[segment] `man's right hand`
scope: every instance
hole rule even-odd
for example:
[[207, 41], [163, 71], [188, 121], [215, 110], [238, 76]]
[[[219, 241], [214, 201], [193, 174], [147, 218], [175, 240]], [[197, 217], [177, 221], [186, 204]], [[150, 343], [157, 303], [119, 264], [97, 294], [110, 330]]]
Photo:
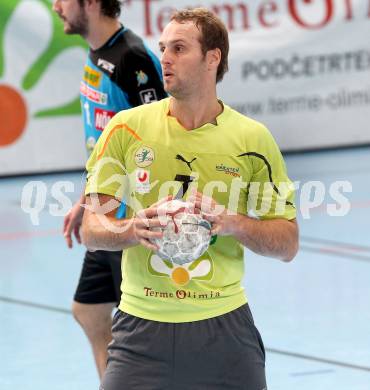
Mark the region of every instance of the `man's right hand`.
[[154, 251], [158, 250], [157, 246], [152, 243], [151, 239], [160, 238], [164, 235], [161, 229], [155, 231], [150, 228], [166, 226], [167, 218], [163, 218], [163, 213], [158, 213], [158, 207], [163, 203], [171, 199], [172, 196], [167, 197], [145, 209], [138, 211], [135, 216], [127, 219], [116, 219], [115, 214], [116, 209], [107, 206], [115, 198], [109, 195], [97, 194], [91, 194], [86, 197], [86, 206], [82, 226], [82, 232], [83, 242], [89, 251], [101, 250], [112, 251], [122, 250], [140, 244], [150, 250]]
[[73, 233], [78, 243], [81, 244], [80, 228], [82, 223], [82, 219], [84, 211], [82, 204], [84, 203], [84, 199], [81, 199], [77, 202], [76, 202], [72, 208], [67, 214], [64, 219], [63, 232], [68, 248], [72, 248], [73, 244], [72, 233]]

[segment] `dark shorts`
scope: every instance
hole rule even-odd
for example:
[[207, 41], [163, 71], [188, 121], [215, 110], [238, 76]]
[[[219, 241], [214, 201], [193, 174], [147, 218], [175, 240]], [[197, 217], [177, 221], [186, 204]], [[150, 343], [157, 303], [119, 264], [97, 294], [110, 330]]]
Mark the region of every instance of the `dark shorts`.
[[118, 311], [114, 317], [112, 330], [113, 340], [108, 348], [108, 365], [99, 390], [260, 390], [266, 390], [265, 365], [265, 353], [260, 334], [254, 325], [252, 316], [247, 304], [224, 315], [201, 321], [174, 324], [149, 321]]
[[122, 251], [117, 252], [99, 251], [91, 252], [87, 251], [85, 256], [81, 273], [77, 288], [75, 293], [74, 300], [79, 303], [90, 304], [108, 303], [112, 302], [119, 303], [121, 294], [120, 291], [120, 285], [122, 280], [121, 269], [121, 263]]

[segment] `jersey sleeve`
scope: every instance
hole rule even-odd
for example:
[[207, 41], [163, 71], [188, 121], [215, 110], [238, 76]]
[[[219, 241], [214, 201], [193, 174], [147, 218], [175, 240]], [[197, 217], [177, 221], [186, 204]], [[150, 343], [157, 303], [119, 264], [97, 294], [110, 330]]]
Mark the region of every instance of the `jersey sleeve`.
[[133, 107], [140, 105], [149, 103], [160, 100], [168, 96], [164, 90], [159, 60], [155, 56], [153, 53], [143, 47], [132, 46], [128, 51], [124, 57], [124, 63], [121, 65], [119, 78], [122, 80], [122, 85], [124, 90], [127, 94], [129, 102]]
[[248, 193], [248, 210], [261, 219], [271, 219], [282, 218], [290, 220], [296, 218], [296, 210], [294, 202], [295, 189], [293, 184], [288, 177], [284, 160], [278, 147], [270, 132], [265, 127], [261, 126], [258, 136], [258, 146], [255, 151], [248, 153], [249, 160], [252, 166], [253, 172], [249, 186]]
[[124, 114], [120, 113], [112, 118], [100, 137], [86, 165], [87, 173], [87, 182], [85, 190], [86, 195], [96, 193], [108, 195], [112, 196], [120, 200], [124, 198], [125, 185], [126, 179], [126, 172], [124, 156], [124, 147], [127, 143], [127, 137], [125, 125], [120, 117]]

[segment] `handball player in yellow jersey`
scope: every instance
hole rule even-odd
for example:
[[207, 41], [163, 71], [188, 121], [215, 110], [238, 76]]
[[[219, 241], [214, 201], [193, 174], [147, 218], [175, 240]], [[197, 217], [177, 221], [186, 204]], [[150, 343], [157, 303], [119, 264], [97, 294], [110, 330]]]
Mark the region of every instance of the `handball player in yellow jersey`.
[[[243, 246], [261, 255], [291, 261], [298, 250], [298, 227], [295, 219], [294, 190], [288, 178], [282, 156], [269, 131], [261, 124], [236, 112], [216, 97], [216, 86], [228, 68], [228, 33], [222, 22], [205, 8], [177, 11], [163, 32], [159, 43], [164, 86], [170, 97], [161, 101], [120, 112], [110, 122], [100, 138], [87, 164], [88, 180], [86, 188], [87, 206], [83, 222], [83, 241], [90, 250], [125, 250], [122, 261], [121, 303], [113, 321], [113, 340], [108, 349], [108, 364], [100, 390], [165, 390], [224, 390], [233, 389], [266, 390], [264, 345], [254, 323], [241, 282], [244, 274]], [[163, 234], [149, 229], [161, 224], [157, 207], [169, 193], [173, 195], [182, 190], [183, 198], [193, 204], [212, 224], [212, 233], [217, 239], [200, 258], [191, 263], [179, 266], [159, 258], [150, 239]], [[126, 202], [127, 208], [126, 219], [115, 219], [115, 200]], [[179, 271], [188, 277], [177, 277]]]

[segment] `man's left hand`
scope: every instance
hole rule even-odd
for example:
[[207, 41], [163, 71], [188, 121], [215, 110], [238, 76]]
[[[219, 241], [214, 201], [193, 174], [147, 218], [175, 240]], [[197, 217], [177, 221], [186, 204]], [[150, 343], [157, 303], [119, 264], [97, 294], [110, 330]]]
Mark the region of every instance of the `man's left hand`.
[[229, 213], [226, 207], [217, 203], [214, 199], [203, 194], [199, 192], [193, 192], [188, 199], [189, 202], [194, 204], [196, 212], [200, 212], [204, 218], [209, 221], [212, 225], [211, 234], [216, 235], [224, 236], [233, 234], [233, 227], [235, 226], [237, 215]]

